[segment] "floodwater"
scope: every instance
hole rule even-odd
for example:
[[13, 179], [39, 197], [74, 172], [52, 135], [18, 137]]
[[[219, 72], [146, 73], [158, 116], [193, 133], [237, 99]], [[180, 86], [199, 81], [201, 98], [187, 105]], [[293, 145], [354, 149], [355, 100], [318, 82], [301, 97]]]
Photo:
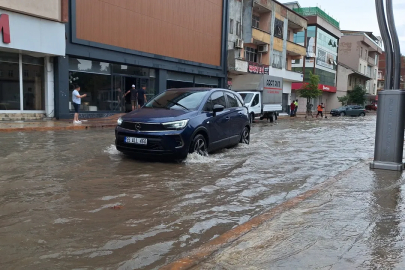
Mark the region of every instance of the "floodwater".
[[374, 144], [375, 116], [368, 116], [364, 118], [338, 118], [309, 121], [280, 120], [278, 124], [262, 123], [254, 124], [251, 137], [251, 144], [224, 150], [206, 157], [192, 156], [182, 163], [141, 162], [121, 155], [114, 147], [114, 130], [104, 130], [12, 133], [0, 133], [0, 264], [2, 269], [127, 269], [156, 269], [184, 255], [189, 251], [278, 204], [307, 190], [357, 163], [372, 158]]

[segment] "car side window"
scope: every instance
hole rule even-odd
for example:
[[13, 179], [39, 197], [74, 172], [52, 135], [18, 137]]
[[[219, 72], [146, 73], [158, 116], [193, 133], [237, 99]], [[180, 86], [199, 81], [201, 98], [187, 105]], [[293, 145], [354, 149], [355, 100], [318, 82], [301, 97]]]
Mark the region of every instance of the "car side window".
[[211, 98], [211, 96], [207, 101], [203, 109], [203, 111], [210, 112], [214, 111], [213, 110], [213, 106]]
[[243, 107], [243, 104], [241, 100], [235, 95], [234, 95], [237, 101], [238, 105], [238, 107]]
[[214, 92], [211, 96], [212, 106], [218, 105], [222, 105], [225, 109], [226, 107], [226, 103], [224, 93], [221, 91], [216, 91], [218, 92]]
[[256, 94], [253, 101], [251, 106], [253, 107], [259, 104], [259, 96], [260, 95]]
[[226, 94], [228, 101], [228, 108], [237, 108], [238, 106], [238, 104], [237, 100], [233, 94], [227, 93]]

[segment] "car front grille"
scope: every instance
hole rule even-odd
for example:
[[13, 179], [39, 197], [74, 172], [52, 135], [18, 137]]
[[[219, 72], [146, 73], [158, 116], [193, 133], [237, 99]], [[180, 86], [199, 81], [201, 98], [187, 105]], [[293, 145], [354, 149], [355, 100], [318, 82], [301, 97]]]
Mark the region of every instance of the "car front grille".
[[165, 130], [162, 124], [156, 123], [157, 124], [141, 123], [124, 121], [121, 125], [121, 129], [122, 128], [129, 130], [139, 131], [148, 132], [148, 131], [152, 132], [159, 131], [163, 131]]

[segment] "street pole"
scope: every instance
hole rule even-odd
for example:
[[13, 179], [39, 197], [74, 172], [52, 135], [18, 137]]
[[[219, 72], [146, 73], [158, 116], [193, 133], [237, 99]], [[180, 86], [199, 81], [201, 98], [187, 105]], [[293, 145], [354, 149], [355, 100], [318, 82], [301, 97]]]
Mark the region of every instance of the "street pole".
[[371, 169], [377, 169], [399, 171], [404, 170], [403, 159], [404, 135], [405, 119], [405, 91], [399, 90], [400, 80], [400, 71], [401, 65], [400, 48], [393, 12], [392, 0], [386, 0], [386, 4], [387, 14], [385, 14], [384, 5], [384, 0], [375, 0], [378, 21], [381, 34], [384, 43], [384, 47], [386, 54], [386, 70], [385, 89], [378, 93], [379, 106], [377, 112], [377, 122], [375, 144], [374, 160], [370, 165]]

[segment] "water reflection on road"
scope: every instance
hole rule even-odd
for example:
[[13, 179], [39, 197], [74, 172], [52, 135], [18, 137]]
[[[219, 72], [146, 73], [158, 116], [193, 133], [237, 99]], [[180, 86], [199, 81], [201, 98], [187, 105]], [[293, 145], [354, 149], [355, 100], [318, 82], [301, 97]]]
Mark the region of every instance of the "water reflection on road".
[[297, 121], [281, 120], [278, 124], [260, 123], [254, 125], [251, 146], [242, 145], [232, 149], [227, 149], [206, 157], [192, 156], [182, 163], [157, 163], [136, 161], [122, 155], [114, 148], [114, 134], [112, 130], [104, 130], [31, 133], [0, 133], [1, 150], [0, 155], [0, 263], [3, 267], [20, 269], [28, 266], [32, 269], [72, 268], [91, 269], [99, 267], [103, 269], [154, 269], [171, 261], [188, 251], [240, 224], [269, 208], [308, 189], [356, 163], [372, 157], [374, 141], [375, 116], [362, 118], [338, 118], [315, 121]]

